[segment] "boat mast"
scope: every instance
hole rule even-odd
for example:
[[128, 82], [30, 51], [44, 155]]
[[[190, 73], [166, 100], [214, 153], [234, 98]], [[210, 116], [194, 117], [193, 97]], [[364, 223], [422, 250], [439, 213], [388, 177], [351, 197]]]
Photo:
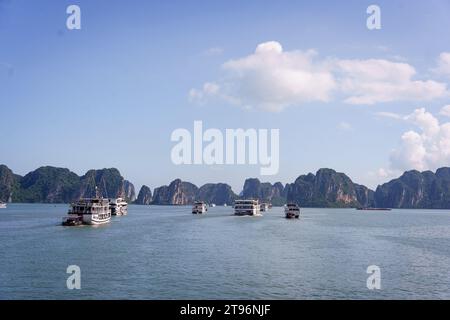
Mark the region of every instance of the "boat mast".
[[99, 187], [95, 186], [95, 196], [96, 198], [100, 198], [99, 191], [98, 193], [98, 188]]

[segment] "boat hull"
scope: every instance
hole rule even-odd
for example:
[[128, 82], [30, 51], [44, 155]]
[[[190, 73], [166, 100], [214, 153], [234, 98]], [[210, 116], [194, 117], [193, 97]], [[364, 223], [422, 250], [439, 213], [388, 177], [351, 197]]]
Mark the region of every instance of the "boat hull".
[[259, 210], [255, 210], [257, 209], [253, 210], [239, 211], [235, 211], [235, 215], [238, 216], [262, 216], [262, 215]]
[[115, 210], [111, 212], [111, 215], [116, 216], [122, 216], [127, 215], [127, 209], [123, 208], [121, 208], [116, 210]]
[[111, 221], [111, 217], [105, 218], [100, 218], [90, 215], [83, 215], [83, 224], [90, 225], [97, 225], [106, 224], [110, 222]]

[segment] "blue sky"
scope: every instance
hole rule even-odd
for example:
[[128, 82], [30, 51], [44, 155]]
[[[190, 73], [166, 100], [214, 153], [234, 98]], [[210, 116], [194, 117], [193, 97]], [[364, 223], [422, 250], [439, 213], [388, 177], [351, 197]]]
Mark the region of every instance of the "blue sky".
[[[429, 169], [450, 164], [445, 148], [448, 117], [439, 111], [450, 102], [449, 94], [434, 88], [450, 85], [450, 79], [443, 53], [449, 53], [450, 1], [344, 1], [234, 1], [42, 1], [0, 0], [0, 138], [2, 142], [0, 161], [21, 175], [42, 165], [63, 166], [81, 174], [92, 168], [116, 167], [139, 188], [143, 183], [153, 188], [179, 178], [201, 185], [207, 182], [227, 182], [239, 193], [246, 177], [258, 177], [265, 181], [291, 182], [301, 175], [327, 166], [346, 173], [355, 181], [373, 187], [407, 169]], [[313, 62], [306, 67], [333, 75], [336, 83], [325, 102], [315, 94], [307, 99], [282, 97], [288, 105], [276, 110], [264, 110], [261, 106], [267, 101], [257, 101], [241, 92], [223, 92], [254, 103], [249, 109], [214, 96], [198, 103], [189, 100], [190, 90], [201, 90], [204, 83], [216, 83], [221, 89], [229, 84], [264, 89], [264, 85], [249, 83], [254, 78], [227, 74], [225, 63], [252, 57], [258, 45], [271, 41], [282, 45], [283, 53], [315, 51]], [[178, 128], [192, 129], [194, 120], [202, 120], [205, 128], [280, 128], [280, 170], [276, 176], [259, 177], [259, 166], [175, 166], [170, 159], [172, 131]], [[360, 93], [359, 83], [373, 91], [381, 83], [355, 73], [356, 68], [369, 68], [378, 61], [388, 62], [380, 65], [394, 80], [382, 78], [395, 87], [388, 99], [371, 96], [371, 103], [349, 103], [345, 100]], [[374, 2], [381, 7], [382, 30], [368, 30], [366, 8]], [[80, 5], [82, 30], [66, 29], [66, 7], [72, 4]], [[411, 79], [397, 79], [397, 66], [402, 73], [414, 68], [415, 72]], [[436, 127], [438, 120], [439, 132], [430, 137], [427, 128]], [[351, 89], [341, 89], [348, 79], [353, 80]], [[343, 62], [352, 70], [341, 71]], [[301, 68], [294, 59], [294, 72]], [[251, 70], [265, 75], [267, 70]], [[418, 135], [404, 136], [409, 131]]]

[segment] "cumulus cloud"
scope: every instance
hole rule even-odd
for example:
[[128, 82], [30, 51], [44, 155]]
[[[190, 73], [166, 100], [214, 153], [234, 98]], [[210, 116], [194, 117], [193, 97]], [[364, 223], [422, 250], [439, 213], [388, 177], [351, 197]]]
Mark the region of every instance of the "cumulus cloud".
[[440, 114], [447, 117], [450, 117], [450, 105], [446, 105], [448, 106], [445, 106], [441, 109]]
[[[311, 50], [305, 52], [297, 51], [284, 52], [282, 46], [277, 42], [272, 41], [258, 45], [254, 53], [243, 58], [226, 62], [222, 67], [226, 74], [222, 90], [221, 95], [241, 106], [275, 112], [280, 111], [289, 106], [301, 104], [306, 102], [319, 101], [326, 102], [330, 100], [332, 91], [336, 88], [334, 77], [325, 64], [313, 61], [317, 53]], [[202, 89], [200, 96], [205, 97], [211, 97]]]
[[222, 100], [234, 105], [241, 105], [240, 101], [236, 98], [228, 95], [224, 93], [220, 86], [216, 83], [212, 82], [208, 82], [203, 85], [201, 89], [191, 89], [188, 94], [189, 101], [195, 103], [202, 105], [206, 103], [209, 99], [214, 98], [219, 98]]
[[344, 101], [351, 104], [358, 104], [371, 105], [376, 103], [403, 100], [407, 101], [410, 100], [430, 100], [444, 96], [447, 92], [447, 88], [446, 84], [430, 80], [425, 81], [413, 80], [416, 73], [415, 69], [410, 64], [389, 61], [380, 59], [370, 59], [366, 60], [343, 60], [337, 61], [338, 69], [342, 74], [340, 83], [340, 87], [343, 93], [348, 96]]
[[208, 96], [213, 96], [219, 92], [219, 87], [216, 83], [212, 83], [208, 82], [203, 85], [202, 89], [198, 90], [199, 89], [191, 89], [189, 93], [189, 100], [192, 102], [201, 102], [205, 100], [205, 98], [210, 97]]
[[243, 105], [269, 111], [280, 111], [289, 106], [314, 101], [327, 102], [336, 86], [334, 78], [324, 64], [314, 62], [316, 54], [313, 50], [304, 52], [300, 51], [284, 52], [282, 46], [277, 42], [269, 42], [258, 45], [253, 55], [227, 62], [222, 66], [227, 75], [228, 87], [231, 91], [230, 96], [234, 96]]
[[276, 112], [281, 111], [287, 107], [300, 105], [311, 102], [328, 102], [342, 98], [345, 103], [370, 105], [376, 103], [403, 100], [430, 100], [448, 95], [446, 84], [430, 80], [415, 80], [416, 70], [409, 64], [379, 59], [357, 60], [341, 60], [333, 58], [324, 58], [320, 59], [317, 52], [313, 50], [299, 51], [301, 50], [285, 51], [280, 43], [273, 41], [258, 44], [254, 53], [244, 57], [226, 62], [222, 66], [224, 77], [219, 84], [220, 89], [213, 94], [208, 94], [204, 88], [192, 91], [202, 98], [203, 103], [205, 98], [225, 97], [227, 101], [244, 107]]
[[396, 170], [408, 170], [412, 169], [423, 170], [434, 170], [442, 166], [446, 166], [450, 165], [450, 122], [441, 124], [437, 118], [432, 114], [427, 112], [425, 108], [420, 108], [403, 118], [417, 127], [417, 129], [408, 131], [403, 134], [401, 138], [399, 147], [394, 150], [391, 155], [390, 160], [391, 169]]
[[444, 52], [440, 54], [438, 61], [438, 65], [436, 69], [434, 71], [439, 74], [450, 76], [450, 52]]

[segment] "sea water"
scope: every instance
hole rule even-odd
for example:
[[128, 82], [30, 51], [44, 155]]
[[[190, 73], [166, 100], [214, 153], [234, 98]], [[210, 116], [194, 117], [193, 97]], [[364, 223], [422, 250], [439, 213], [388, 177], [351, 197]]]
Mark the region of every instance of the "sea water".
[[[415, 299], [450, 299], [450, 210], [418, 210], [358, 211], [354, 209], [303, 209], [300, 220], [286, 220], [282, 208], [273, 208], [260, 217], [236, 217], [231, 207], [213, 207], [204, 215], [193, 215], [189, 206], [140, 206], [130, 205], [127, 216], [113, 217], [110, 224], [100, 226], [64, 227], [60, 224], [68, 209], [68, 205], [34, 204], [8, 204], [7, 209], [0, 209], [0, 299]], [[79, 266], [81, 289], [68, 289], [66, 282], [71, 275], [66, 272], [68, 266]], [[380, 289], [369, 290], [367, 283], [369, 266], [379, 266]]]

